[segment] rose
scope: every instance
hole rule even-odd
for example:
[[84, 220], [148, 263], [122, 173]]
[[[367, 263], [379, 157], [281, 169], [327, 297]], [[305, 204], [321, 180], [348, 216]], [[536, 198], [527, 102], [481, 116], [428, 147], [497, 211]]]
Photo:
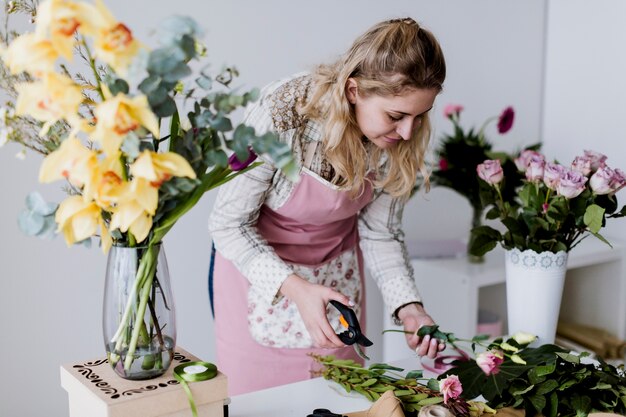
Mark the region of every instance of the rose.
[[584, 150], [584, 156], [590, 159], [591, 165], [591, 170], [594, 171], [604, 165], [607, 158], [607, 156], [598, 152], [593, 151], [589, 150]]
[[492, 375], [497, 375], [500, 371], [500, 366], [503, 362], [503, 355], [502, 351], [496, 350], [492, 350], [483, 352], [477, 355], [476, 359], [476, 363], [480, 368], [487, 376]]
[[587, 181], [589, 179], [579, 172], [572, 170], [567, 170], [565, 174], [561, 178], [557, 186], [557, 193], [567, 199], [571, 199], [576, 197], [582, 193], [585, 189], [585, 184]]
[[462, 392], [462, 386], [458, 376], [456, 375], [450, 375], [444, 379], [439, 382], [439, 390], [443, 395], [444, 399], [444, 403], [447, 404], [449, 399], [455, 399], [459, 397]]
[[495, 185], [501, 182], [504, 176], [500, 161], [498, 160], [486, 160], [481, 164], [477, 165], [477, 170], [478, 176], [490, 185]]
[[596, 195], [600, 195], [609, 194], [612, 190], [612, 183], [615, 173], [612, 169], [607, 166], [604, 166], [600, 168], [590, 177], [589, 182], [590, 187]]
[[444, 107], [444, 116], [447, 118], [451, 118], [455, 116], [458, 116], [462, 112], [464, 108], [462, 105], [456, 104], [449, 104]]
[[542, 155], [532, 155], [529, 160], [527, 168], [525, 174], [528, 181], [534, 182], [538, 182], [543, 179], [544, 175], [544, 169], [546, 164], [545, 159]]
[[548, 162], [545, 167], [544, 172], [544, 182], [547, 187], [552, 190], [556, 190], [561, 178], [565, 173], [566, 169], [564, 166], [554, 163]]
[[626, 174], [622, 171], [619, 169], [615, 169], [614, 171], [614, 175], [611, 183], [612, 193], [615, 193], [620, 190], [625, 186], [626, 186]]
[[582, 174], [586, 176], [590, 174], [592, 169], [591, 166], [591, 160], [589, 157], [585, 156], [577, 156], [572, 163], [571, 167], [572, 169], [582, 173]]
[[543, 157], [539, 152], [532, 150], [523, 150], [519, 156], [519, 157], [515, 158], [514, 161], [519, 171], [520, 171], [524, 172], [528, 166], [530, 159], [534, 156], [538, 156]]
[[509, 107], [505, 108], [499, 117], [497, 127], [499, 134], [503, 134], [509, 131], [513, 125], [514, 119], [515, 114], [513, 108], [509, 106]]

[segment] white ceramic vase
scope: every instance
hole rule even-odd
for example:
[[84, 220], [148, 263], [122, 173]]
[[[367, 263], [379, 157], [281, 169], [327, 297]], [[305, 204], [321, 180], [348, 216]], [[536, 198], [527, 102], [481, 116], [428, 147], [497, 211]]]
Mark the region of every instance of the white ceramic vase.
[[516, 249], [506, 251], [506, 261], [505, 265], [508, 325], [508, 333], [511, 335], [519, 331], [530, 333], [538, 336], [538, 340], [533, 344], [537, 346], [541, 344], [554, 343], [567, 265], [568, 253], [562, 251], [557, 253], [547, 252], [538, 253], [532, 250], [521, 251]]

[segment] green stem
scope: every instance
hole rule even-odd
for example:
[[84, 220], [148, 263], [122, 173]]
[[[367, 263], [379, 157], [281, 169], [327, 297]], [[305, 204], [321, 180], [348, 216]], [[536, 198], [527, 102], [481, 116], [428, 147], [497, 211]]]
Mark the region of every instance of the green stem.
[[91, 53], [86, 41], [85, 41], [84, 37], [81, 37], [81, 43], [84, 48], [89, 62], [90, 68], [91, 68], [95, 78], [99, 95], [104, 102], [105, 98], [101, 86], [102, 85], [102, 81], [98, 72], [96, 66], [95, 60]]
[[135, 322], [124, 365], [125, 370], [129, 370], [132, 364], [142, 326], [145, 326], [144, 317], [156, 269], [156, 254], [157, 248], [149, 245], [142, 259], [142, 264], [145, 258], [146, 260], [147, 268], [147, 274], [141, 286], [141, 295], [139, 303], [136, 313]]

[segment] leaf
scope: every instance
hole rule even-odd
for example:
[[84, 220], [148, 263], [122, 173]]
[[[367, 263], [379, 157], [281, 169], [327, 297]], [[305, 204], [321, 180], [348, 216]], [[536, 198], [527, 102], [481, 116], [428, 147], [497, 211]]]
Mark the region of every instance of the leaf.
[[161, 118], [172, 116], [177, 110], [176, 104], [171, 97], [167, 96], [164, 102], [160, 104], [153, 108], [155, 115]]
[[472, 255], [481, 256], [493, 249], [502, 238], [500, 232], [488, 226], [481, 226], [476, 228], [472, 229], [468, 249]]
[[584, 217], [584, 222], [589, 228], [592, 233], [598, 233], [602, 226], [604, 215], [605, 209], [595, 204], [591, 204], [593, 205], [588, 206], [585, 212]]
[[379, 380], [375, 378], [371, 378], [365, 381], [361, 384], [359, 384], [363, 387], [367, 387], [376, 384], [378, 381]]
[[423, 377], [423, 371], [421, 370], [414, 370], [409, 372], [408, 372], [405, 377], [405, 378], [410, 379], [419, 379]]
[[535, 410], [539, 413], [541, 413], [544, 407], [546, 406], [547, 402], [545, 396], [536, 394], [534, 394], [526, 397], [528, 401], [532, 404]]
[[542, 395], [549, 393], [553, 391], [558, 388], [559, 384], [556, 380], [553, 379], [549, 379], [542, 383], [537, 386], [537, 390], [536, 393]]
[[439, 382], [438, 380], [434, 378], [430, 378], [427, 383], [427, 387], [430, 389], [434, 391], [439, 391], [440, 387], [439, 386]]
[[150, 52], [148, 59], [148, 64], [147, 69], [152, 74], [162, 75], [167, 74], [176, 68], [180, 63], [184, 63], [186, 57], [185, 52], [176, 46], [169, 46], [156, 49]]
[[374, 363], [368, 367], [368, 369], [373, 370], [377, 369], [390, 370], [402, 372], [405, 369], [393, 366], [383, 363]]
[[42, 216], [47, 216], [52, 214], [57, 210], [58, 205], [53, 203], [47, 203], [41, 195], [41, 194], [35, 191], [28, 194], [26, 198], [26, 206], [29, 210]]
[[556, 355], [566, 361], [571, 363], [578, 364], [580, 363], [580, 359], [579, 356], [573, 354], [561, 352], [557, 352]]
[[39, 234], [43, 229], [45, 224], [44, 216], [34, 212], [28, 210], [24, 210], [19, 214], [18, 221], [18, 225], [21, 231], [25, 234], [31, 236], [35, 236]]
[[175, 67], [168, 71], [162, 74], [163, 80], [170, 82], [175, 82], [191, 74], [192, 73], [191, 69], [187, 64], [183, 62], [179, 62]]
[[443, 397], [429, 397], [418, 402], [417, 404], [421, 406], [432, 405], [439, 404], [443, 402]]

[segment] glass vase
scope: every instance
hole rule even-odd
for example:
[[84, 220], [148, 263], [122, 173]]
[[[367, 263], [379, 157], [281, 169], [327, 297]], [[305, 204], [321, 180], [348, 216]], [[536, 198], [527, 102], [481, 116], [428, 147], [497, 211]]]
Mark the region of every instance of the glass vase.
[[[471, 230], [482, 225], [483, 208], [479, 207], [472, 207], [472, 220], [470, 232], [470, 236], [467, 242], [471, 241]], [[485, 259], [484, 255], [474, 255], [469, 252], [469, 244], [468, 247], [467, 257], [468, 261], [472, 263], [484, 263]]]
[[124, 379], [140, 380], [158, 377], [166, 372], [172, 360], [176, 343], [176, 335], [175, 312], [165, 252], [161, 244], [151, 246], [137, 247], [127, 247], [115, 246], [110, 249], [107, 262], [103, 311], [103, 331], [108, 361], [116, 373]]

